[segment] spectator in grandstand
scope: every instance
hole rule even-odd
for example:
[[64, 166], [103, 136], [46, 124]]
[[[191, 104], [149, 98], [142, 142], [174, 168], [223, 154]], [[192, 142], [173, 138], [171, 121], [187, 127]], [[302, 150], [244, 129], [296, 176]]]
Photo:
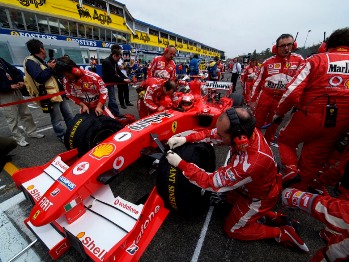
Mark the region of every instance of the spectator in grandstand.
[[80, 113], [90, 113], [90, 110], [93, 110], [97, 116], [104, 115], [114, 118], [113, 114], [112, 114], [108, 108], [104, 106], [108, 95], [108, 92], [103, 81], [99, 75], [90, 71], [79, 68], [74, 61], [73, 61], [68, 57], [62, 57], [57, 59], [55, 71], [56, 69], [57, 74], [63, 75], [63, 84], [68, 98], [81, 107]]
[[[29, 144], [21, 133], [18, 126], [20, 121], [22, 122], [24, 130], [28, 137], [41, 138], [45, 136], [36, 132], [37, 128], [27, 104], [23, 103], [3, 107], [3, 113], [7, 122], [13, 137], [19, 146], [26, 146]], [[23, 77], [23, 73], [18, 69], [14, 66], [7, 62], [2, 58], [0, 58], [0, 104], [4, 104], [14, 102], [19, 102], [24, 99], [20, 90], [20, 89], [25, 88]]]
[[[305, 64], [296, 73], [294, 77], [286, 87], [286, 91], [283, 95], [275, 111], [273, 122], [279, 123], [283, 116], [293, 107], [297, 107], [286, 127], [281, 130], [278, 139], [281, 162], [286, 168], [283, 182], [296, 178], [298, 173], [302, 182], [292, 185], [301, 190], [306, 189], [309, 183], [313, 180], [324, 165], [332, 155], [336, 145], [348, 130], [349, 116], [349, 105], [348, 70], [346, 66], [349, 60], [349, 27], [333, 31], [327, 41], [327, 52], [314, 55], [308, 58]], [[297, 148], [299, 144], [303, 144], [301, 154], [298, 161], [298, 155]], [[293, 42], [291, 41], [284, 44]]]
[[[36, 96], [43, 94], [54, 94], [64, 90], [63, 85], [56, 79], [54, 70], [56, 63], [55, 59], [46, 63], [47, 54], [43, 44], [39, 39], [31, 39], [26, 44], [31, 55], [25, 58], [24, 63], [25, 82], [30, 94]], [[65, 95], [59, 95], [53, 97], [47, 102], [50, 109], [49, 111], [53, 128], [55, 133], [59, 140], [63, 142], [65, 130], [61, 122], [62, 115], [67, 126], [73, 118], [73, 115]], [[41, 90], [39, 95], [39, 89]]]
[[[227, 202], [232, 205], [231, 211], [225, 221], [224, 230], [229, 237], [241, 240], [255, 240], [273, 238], [279, 243], [296, 248], [307, 253], [308, 248], [291, 225], [282, 222], [286, 215], [271, 211], [280, 198], [281, 183], [272, 151], [259, 130], [255, 128], [255, 119], [251, 111], [243, 108], [230, 108], [221, 114], [217, 121], [215, 129], [193, 133], [186, 136], [174, 136], [169, 139], [168, 144], [171, 149], [178, 147], [187, 142], [194, 142], [201, 141], [219, 143], [230, 147], [229, 161], [226, 166], [219, 167], [215, 172], [209, 173], [192, 163], [187, 162], [171, 150], [167, 152], [166, 158], [171, 165], [183, 171], [183, 175], [192, 183], [206, 190], [217, 192], [227, 192]], [[262, 224], [259, 219], [265, 216], [271, 224], [277, 225], [277, 227], [268, 226], [268, 224]]]
[[162, 56], [156, 56], [150, 63], [148, 67], [147, 74], [147, 78], [162, 78], [168, 80], [176, 80], [176, 65], [173, 59], [176, 54], [177, 51], [175, 47], [171, 45], [167, 46], [169, 47], [166, 47]]
[[232, 73], [231, 80], [231, 81], [233, 85], [233, 90], [231, 91], [235, 92], [236, 88], [237, 81], [242, 71], [241, 65], [238, 61], [238, 58], [234, 58], [233, 61], [231, 73]]
[[[118, 91], [119, 101], [122, 108], [126, 110], [126, 105], [130, 106], [134, 105], [129, 102], [129, 92], [128, 85], [131, 81], [122, 72], [119, 65], [120, 58], [122, 57], [122, 51], [112, 47], [110, 56], [105, 59], [102, 63], [102, 76], [103, 80], [107, 83], [116, 83], [118, 87]], [[108, 88], [108, 93], [114, 94], [114, 98], [115, 100], [114, 87], [110, 85]], [[112, 107], [115, 103], [116, 106], [116, 101], [112, 102]], [[111, 110], [114, 115], [115, 110]], [[109, 99], [108, 107], [110, 102]], [[117, 111], [117, 116], [119, 113]]]
[[190, 60], [189, 67], [189, 72], [190, 76], [195, 76], [199, 75], [199, 56], [198, 54], [194, 54], [193, 58]]

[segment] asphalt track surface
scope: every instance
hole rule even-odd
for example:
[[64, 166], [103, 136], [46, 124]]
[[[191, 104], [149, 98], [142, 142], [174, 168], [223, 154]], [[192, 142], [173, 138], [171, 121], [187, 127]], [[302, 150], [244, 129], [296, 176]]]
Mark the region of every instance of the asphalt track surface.
[[[203, 213], [193, 217], [185, 217], [172, 210], [144, 253], [140, 261], [242, 261], [309, 261], [310, 257], [325, 243], [318, 237], [318, 232], [323, 226], [310, 216], [299, 211], [285, 210], [279, 203], [273, 210], [283, 212], [302, 222], [302, 226], [300, 230], [300, 235], [309, 247], [310, 252], [306, 254], [280, 246], [274, 239], [255, 241], [241, 241], [230, 239], [223, 233], [223, 227], [225, 212], [217, 207], [209, 207]], [[1, 236], [0, 249], [0, 261], [7, 261], [36, 238], [24, 225], [23, 221], [28, 215], [31, 209], [30, 203], [25, 200], [17, 204], [10, 202], [20, 192], [15, 187], [9, 174], [2, 170], [0, 174], [0, 232]], [[43, 114], [40, 109], [30, 108], [37, 124], [39, 132], [46, 135], [43, 139], [28, 138], [30, 145], [26, 147], [17, 147], [12, 153], [12, 163], [19, 168], [29, 167], [44, 164], [61, 152], [65, 151], [65, 147], [55, 136], [50, 123], [49, 115]], [[155, 175], [150, 173], [138, 162], [129, 168], [110, 185], [115, 195], [119, 195], [129, 201], [135, 201], [149, 192], [155, 184]], [[51, 261], [45, 246], [38, 241], [25, 253], [15, 261]], [[70, 249], [59, 261], [82, 261], [81, 257], [74, 249]], [[216, 147], [217, 165], [223, 164], [226, 156], [227, 147]], [[0, 110], [0, 118], [1, 122], [0, 131], [0, 136], [11, 136], [4, 118]], [[138, 117], [136, 106], [121, 109], [121, 113], [132, 113]], [[136, 92], [131, 88], [130, 97], [131, 103], [136, 104]], [[73, 111], [78, 113], [78, 107], [71, 104]], [[278, 161], [277, 148], [272, 148]], [[241, 92], [241, 88], [237, 88], [237, 92]]]

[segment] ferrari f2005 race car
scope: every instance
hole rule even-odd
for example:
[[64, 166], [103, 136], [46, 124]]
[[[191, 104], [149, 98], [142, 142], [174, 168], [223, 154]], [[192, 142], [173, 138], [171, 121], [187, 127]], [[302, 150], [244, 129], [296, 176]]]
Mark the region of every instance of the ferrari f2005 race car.
[[[236, 104], [230, 94], [231, 84], [222, 82], [202, 82], [195, 80], [190, 83], [190, 93], [195, 99], [193, 107], [187, 111], [183, 112], [172, 109], [157, 113], [129, 124], [103, 141], [95, 140], [96, 145], [80, 157], [77, 148], [65, 152], [58, 155], [51, 161], [44, 165], [20, 170], [13, 175], [16, 186], [22, 190], [27, 198], [32, 202], [33, 206], [28, 218], [24, 221], [27, 226], [47, 247], [52, 258], [57, 259], [72, 246], [84, 257], [97, 261], [137, 261], [140, 257], [168, 214], [170, 209], [185, 209], [183, 202], [190, 201], [178, 195], [181, 191], [179, 181], [180, 171], [170, 166], [163, 155], [164, 149], [164, 144], [171, 136], [215, 127], [217, 118], [224, 110]], [[168, 170], [166, 174], [159, 174], [158, 185], [154, 187], [146, 201], [133, 203], [116, 195], [121, 192], [112, 192], [108, 184], [123, 171], [141, 157], [149, 158], [152, 163], [160, 160], [161, 170]], [[214, 169], [214, 152], [206, 145], [190, 150], [189, 146], [181, 151], [190, 151], [188, 161], [200, 161], [204, 156], [208, 157], [210, 163], [202, 168]], [[79, 121], [71, 128], [75, 133]], [[241, 104], [240, 97], [234, 100]], [[227, 94], [222, 98], [222, 91]], [[196, 155], [196, 160], [189, 157]], [[191, 189], [185, 188], [186, 192]]]

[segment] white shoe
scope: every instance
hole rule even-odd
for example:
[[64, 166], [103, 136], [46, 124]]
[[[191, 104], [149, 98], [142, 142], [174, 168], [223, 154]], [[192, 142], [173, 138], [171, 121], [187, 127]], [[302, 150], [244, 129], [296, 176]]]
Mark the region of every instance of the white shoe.
[[22, 147], [24, 147], [28, 145], [29, 145], [29, 143], [23, 139], [22, 139], [18, 141], [17, 140], [17, 144]]
[[28, 137], [33, 138], [38, 138], [38, 139], [46, 137], [45, 136], [45, 135], [37, 133], [38, 132], [34, 132], [30, 134], [29, 133]]

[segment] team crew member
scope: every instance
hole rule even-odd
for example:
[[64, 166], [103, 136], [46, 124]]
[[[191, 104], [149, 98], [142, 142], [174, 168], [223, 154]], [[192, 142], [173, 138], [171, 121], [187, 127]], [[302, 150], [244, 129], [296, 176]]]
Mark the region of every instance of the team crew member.
[[141, 88], [143, 89], [142, 93], [139, 93], [139, 98], [137, 102], [138, 109], [139, 113], [139, 118], [142, 118], [156, 112], [164, 111], [165, 107], [161, 105], [161, 101], [163, 101], [166, 96], [170, 96], [175, 105], [177, 104], [178, 98], [174, 93], [177, 88], [177, 84], [175, 81], [158, 78], [149, 78], [141, 83]]
[[251, 91], [255, 78], [256, 80], [257, 66], [257, 62], [255, 58], [252, 58], [250, 61], [249, 65], [244, 69], [241, 75], [241, 80], [243, 83], [243, 95], [246, 105], [248, 106], [250, 105], [251, 95]]
[[231, 238], [243, 240], [252, 240], [274, 238], [280, 243], [298, 248], [303, 251], [307, 252], [308, 248], [297, 234], [293, 227], [287, 225], [279, 227], [272, 227], [259, 223], [258, 220], [263, 216], [276, 219], [278, 214], [271, 211], [277, 202], [280, 194], [281, 184], [272, 152], [260, 131], [255, 128], [255, 119], [251, 111], [241, 108], [230, 108], [219, 117], [215, 130], [206, 130], [183, 137], [171, 137], [168, 142], [171, 149], [182, 145], [187, 142], [194, 142], [204, 140], [208, 142], [219, 142], [230, 146], [230, 158], [226, 166], [219, 167], [215, 172], [209, 173], [194, 164], [182, 160], [180, 156], [170, 150], [166, 156], [170, 164], [182, 170], [185, 177], [191, 182], [206, 190], [221, 192], [229, 191], [227, 197], [232, 202], [233, 206], [225, 222], [225, 232]]
[[[335, 148], [336, 143], [343, 137], [348, 129], [349, 117], [349, 94], [348, 83], [349, 81], [347, 64], [349, 63], [349, 28], [339, 29], [332, 33], [327, 42], [327, 52], [314, 55], [307, 59], [305, 64], [290, 83], [287, 87], [287, 91], [283, 96], [277, 108], [273, 122], [280, 122], [283, 116], [296, 104], [299, 110], [294, 113], [285, 128], [281, 130], [278, 139], [281, 161], [286, 168], [286, 172], [283, 180], [284, 182], [295, 177], [299, 171], [302, 182], [293, 186], [302, 189], [306, 189], [310, 181], [312, 181], [330, 157]], [[303, 142], [302, 150], [299, 161], [298, 160], [296, 147]]]
[[56, 65], [56, 72], [64, 76], [63, 80], [63, 84], [68, 98], [81, 107], [80, 112], [83, 113], [90, 113], [90, 110], [94, 110], [97, 116], [104, 115], [114, 118], [113, 114], [109, 110], [108, 108], [104, 106], [106, 102], [108, 96], [108, 92], [103, 81], [100, 76], [95, 73], [81, 69], [68, 57], [57, 58]]
[[[286, 86], [290, 81], [304, 61], [300, 55], [292, 53], [291, 52], [295, 47], [295, 42], [293, 36], [289, 34], [282, 34], [276, 41], [276, 55], [269, 58], [264, 61], [261, 67], [261, 70], [258, 77], [253, 86], [251, 104], [251, 109], [254, 110], [256, 119], [256, 127], [260, 129], [267, 123], [271, 123], [274, 112], [285, 90]], [[274, 124], [266, 129], [265, 136], [268, 143], [273, 142], [278, 125]]]
[[176, 50], [177, 51], [175, 47], [171, 45], [169, 45], [165, 50], [163, 55], [161, 56], [156, 56], [151, 62], [148, 67], [147, 74], [147, 78], [162, 78], [168, 80], [176, 80], [176, 65], [173, 59], [176, 54]]
[[[303, 211], [308, 213], [312, 216], [326, 225], [326, 228], [320, 231], [320, 236], [327, 240], [327, 246], [322, 248], [315, 253], [311, 260], [312, 262], [325, 261], [331, 261], [336, 262], [349, 260], [349, 201], [349, 194], [346, 195], [346, 199], [337, 199], [330, 196], [322, 196], [306, 192], [298, 191], [297, 189], [287, 188], [282, 193], [282, 201], [285, 206], [294, 208], [295, 207], [300, 209]], [[332, 232], [332, 234], [324, 235], [324, 232]]]

